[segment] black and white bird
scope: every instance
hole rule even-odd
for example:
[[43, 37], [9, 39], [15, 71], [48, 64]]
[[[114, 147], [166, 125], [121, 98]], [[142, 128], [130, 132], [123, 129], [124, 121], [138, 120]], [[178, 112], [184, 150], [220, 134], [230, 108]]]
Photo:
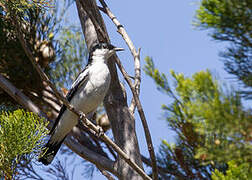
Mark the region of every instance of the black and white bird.
[[[72, 85], [67, 95], [68, 100], [77, 110], [81, 111], [86, 114], [92, 113], [98, 106], [103, 100], [105, 96], [110, 85], [111, 78], [109, 70], [107, 64], [107, 60], [117, 51], [122, 51], [122, 48], [117, 48], [111, 44], [103, 43], [95, 43], [90, 50], [90, 52], [87, 66], [85, 68], [78, 76]], [[46, 148], [45, 152], [41, 153], [42, 157], [39, 158], [39, 162], [41, 162], [45, 165], [50, 164], [55, 156], [68, 133], [72, 130], [72, 128], [78, 124], [78, 116], [73, 113], [67, 109], [65, 105], [63, 105], [56, 120], [52, 129], [50, 133], [51, 137], [45, 146]]]

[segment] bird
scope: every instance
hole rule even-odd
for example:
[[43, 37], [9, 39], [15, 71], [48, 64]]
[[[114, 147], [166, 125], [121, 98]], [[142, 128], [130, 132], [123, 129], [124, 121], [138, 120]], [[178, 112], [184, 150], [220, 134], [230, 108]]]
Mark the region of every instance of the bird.
[[[100, 43], [95, 43], [91, 46], [89, 54], [88, 62], [86, 66], [79, 74], [76, 79], [73, 83], [69, 91], [66, 96], [67, 99], [73, 107], [77, 110], [81, 111], [85, 114], [93, 113], [103, 100], [108, 90], [110, 85], [111, 77], [109, 69], [107, 65], [108, 59], [114, 54], [118, 51], [122, 51], [125, 49], [116, 47], [110, 43], [98, 42]], [[38, 161], [43, 163], [44, 165], [48, 165], [52, 162], [58, 151], [60, 147], [67, 135], [78, 122], [79, 117], [68, 109], [63, 104], [50, 132], [51, 137], [46, 144], [39, 157]]]

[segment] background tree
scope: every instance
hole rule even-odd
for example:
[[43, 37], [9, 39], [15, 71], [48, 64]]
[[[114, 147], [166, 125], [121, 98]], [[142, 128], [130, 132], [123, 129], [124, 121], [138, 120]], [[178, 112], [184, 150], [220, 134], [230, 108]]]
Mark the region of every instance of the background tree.
[[196, 14], [196, 26], [202, 29], [210, 30], [209, 33], [213, 39], [222, 42], [228, 42], [228, 46], [225, 51], [220, 53], [224, 63], [226, 71], [235, 76], [242, 84], [246, 89], [241, 92], [246, 97], [251, 99], [252, 73], [252, 2], [249, 0], [202, 0]]
[[166, 93], [172, 98], [173, 102], [167, 106], [162, 107], [165, 112], [166, 119], [170, 128], [176, 132], [177, 136], [177, 142], [173, 146], [165, 141], [161, 144], [159, 160], [161, 166], [167, 169], [165, 176], [176, 179], [185, 179], [190, 176], [193, 179], [250, 179], [252, 174], [251, 165], [251, 110], [244, 108], [241, 103], [242, 99], [239, 95], [251, 99], [252, 66], [251, 59], [252, 46], [251, 35], [252, 26], [251, 21], [252, 13], [252, 3], [248, 0], [201, 0], [199, 8], [196, 13], [196, 19], [195, 24], [199, 29], [210, 30], [209, 33], [213, 39], [222, 42], [227, 42], [228, 46], [226, 50], [220, 53], [226, 70], [237, 78], [244, 88], [238, 92], [225, 86], [219, 84], [209, 72], [202, 72], [194, 74], [192, 78], [187, 78], [182, 74], [171, 73], [175, 81], [174, 90], [168, 83], [166, 75], [158, 71], [150, 58], [146, 59], [147, 63], [145, 72], [153, 78], [161, 91]]
[[160, 91], [165, 93], [171, 98], [172, 102], [167, 105], [162, 106], [166, 120], [170, 129], [176, 132], [177, 137], [176, 144], [170, 144], [164, 140], [160, 148], [159, 164], [162, 168], [167, 169], [166, 178], [177, 179], [211, 179], [211, 171], [217, 168], [215, 178], [219, 172], [224, 173], [230, 164], [247, 168], [247, 175], [244, 175], [245, 172], [238, 174], [241, 176], [251, 177], [252, 167], [247, 165], [251, 162], [252, 149], [251, 140], [252, 136], [251, 131], [252, 122], [251, 121], [251, 111], [245, 109], [242, 105], [240, 96], [234, 89], [223, 86], [214, 78], [209, 71], [196, 73], [190, 78], [185, 77], [182, 73], [176, 73], [171, 70], [171, 74], [174, 80], [174, 88], [169, 85], [166, 75], [157, 71], [151, 58], [146, 58], [145, 72], [154, 79]]
[[[176, 74], [172, 71], [172, 75], [175, 80], [175, 90], [172, 90], [168, 83], [166, 76], [155, 69], [154, 65], [151, 59], [147, 58], [146, 72], [154, 79], [161, 91], [166, 92], [174, 101], [168, 106], [163, 106], [169, 126], [177, 133], [178, 137], [176, 145], [171, 145], [164, 141], [161, 147], [160, 163], [169, 170], [177, 171], [177, 174], [168, 173], [168, 177], [179, 178], [183, 178], [188, 177], [202, 179], [211, 177], [211, 171], [217, 169], [211, 178], [231, 178], [230, 173], [227, 177], [223, 174], [229, 166], [228, 173], [232, 172], [235, 166], [247, 167], [247, 163], [251, 162], [250, 156], [251, 146], [251, 111], [244, 109], [241, 104], [241, 97], [233, 90], [228, 90], [223, 88], [214, 80], [209, 72], [206, 73], [202, 72], [194, 74], [192, 79], [186, 78], [181, 74]], [[197, 20], [196, 25], [203, 29], [211, 29], [210, 34], [215, 40], [230, 42], [230, 45], [225, 52], [221, 53], [225, 64], [226, 70], [237, 77], [248, 90], [240, 92], [246, 97], [250, 98], [251, 93], [250, 89], [252, 80], [251, 71], [251, 26], [251, 2], [246, 0], [242, 1], [230, 0], [225, 1], [217, 0], [202, 0], [196, 16]], [[243, 177], [241, 171], [236, 171], [238, 177], [242, 178], [250, 176], [252, 167], [248, 165], [247, 174]], [[228, 163], [227, 163], [231, 159], [236, 160]]]
[[241, 165], [237, 166], [237, 164], [233, 161], [229, 161], [228, 164], [229, 169], [227, 170], [225, 174], [221, 172], [216, 169], [212, 176], [211, 176], [213, 180], [227, 180], [232, 179], [247, 180], [251, 179], [252, 175], [251, 174], [251, 168], [249, 163], [242, 163]]
[[[216, 40], [222, 42], [228, 42], [229, 45], [225, 51], [220, 53], [221, 56], [224, 62], [225, 68], [229, 73], [236, 76], [236, 77], [241, 83], [245, 89], [239, 92], [247, 99], [251, 99], [252, 71], [251, 72], [252, 66], [252, 26], [251, 22], [252, 12], [252, 5], [251, 1], [245, 0], [240, 1], [234, 0], [223, 1], [219, 0], [213, 0], [207, 1], [203, 0], [200, 5], [200, 7], [197, 11], [196, 18], [197, 18], [196, 25], [203, 29], [207, 29], [211, 30], [210, 35]], [[231, 169], [225, 178], [223, 174], [220, 176], [215, 176], [215, 178], [219, 177], [221, 179], [230, 178], [232, 173], [237, 165], [233, 161], [229, 163]], [[246, 133], [250, 134], [247, 140], [251, 142], [251, 124], [246, 127], [250, 130]], [[248, 172], [251, 173], [251, 167], [249, 164]], [[246, 179], [246, 177], [240, 176], [240, 179]], [[246, 167], [246, 165], [241, 165], [241, 168]], [[251, 123], [251, 114], [249, 117]], [[242, 162], [246, 164], [246, 161]], [[246, 170], [243, 171], [247, 172]]]

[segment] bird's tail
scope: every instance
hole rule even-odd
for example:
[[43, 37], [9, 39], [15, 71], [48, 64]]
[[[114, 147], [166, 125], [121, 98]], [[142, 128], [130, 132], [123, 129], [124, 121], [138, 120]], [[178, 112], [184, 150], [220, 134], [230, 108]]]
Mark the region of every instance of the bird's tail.
[[50, 142], [50, 139], [45, 146], [45, 148], [40, 155], [42, 156], [40, 157], [39, 157], [38, 161], [43, 163], [45, 165], [49, 165], [53, 160], [65, 138], [59, 142], [54, 143]]

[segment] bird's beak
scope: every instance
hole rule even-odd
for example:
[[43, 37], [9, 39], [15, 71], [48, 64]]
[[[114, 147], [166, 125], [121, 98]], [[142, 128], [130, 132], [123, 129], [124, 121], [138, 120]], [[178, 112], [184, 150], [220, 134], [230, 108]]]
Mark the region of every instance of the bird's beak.
[[124, 51], [124, 48], [120, 48], [116, 47], [112, 49], [115, 51]]

